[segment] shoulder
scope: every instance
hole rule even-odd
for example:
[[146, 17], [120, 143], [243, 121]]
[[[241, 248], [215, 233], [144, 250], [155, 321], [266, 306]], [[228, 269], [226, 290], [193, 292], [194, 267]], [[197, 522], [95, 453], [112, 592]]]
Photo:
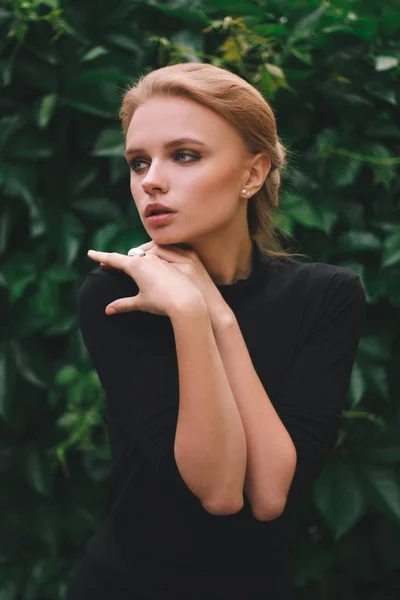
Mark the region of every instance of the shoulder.
[[358, 297], [361, 302], [365, 302], [365, 292], [359, 275], [342, 266], [332, 264], [313, 262], [298, 262], [292, 259], [285, 259], [276, 262], [273, 271], [275, 275], [275, 280], [279, 281], [281, 285], [304, 298], [310, 300], [314, 297], [318, 299], [337, 296], [338, 295], [354, 295]]
[[79, 286], [78, 293], [78, 301], [92, 301], [97, 304], [102, 298], [115, 296], [114, 300], [122, 295], [130, 296], [137, 295], [139, 289], [135, 281], [124, 272], [113, 269], [105, 269], [99, 266], [87, 273], [82, 280]]
[[318, 329], [323, 328], [328, 324], [342, 327], [347, 322], [349, 328], [360, 326], [364, 322], [366, 314], [366, 295], [359, 275], [339, 265], [313, 262], [300, 262], [286, 258], [275, 262], [271, 269], [266, 290], [266, 298], [273, 302], [277, 312], [284, 314], [286, 319], [290, 318], [301, 322], [301, 339], [306, 338]]
[[156, 341], [161, 342], [164, 338], [167, 342], [171, 336], [172, 327], [169, 319], [160, 315], [138, 310], [108, 316], [105, 312], [107, 305], [119, 298], [136, 296], [139, 292], [139, 288], [137, 284], [130, 276], [123, 272], [115, 269], [105, 269], [99, 266], [87, 273], [83, 278], [78, 288], [76, 301], [79, 325], [82, 332], [88, 336], [95, 337], [105, 335], [127, 337], [139, 337], [142, 343], [150, 344]]

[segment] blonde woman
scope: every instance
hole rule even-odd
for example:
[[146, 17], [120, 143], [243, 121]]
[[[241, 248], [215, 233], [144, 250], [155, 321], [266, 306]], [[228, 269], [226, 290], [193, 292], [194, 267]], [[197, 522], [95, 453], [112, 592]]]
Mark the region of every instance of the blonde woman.
[[106, 393], [109, 435], [113, 459], [109, 514], [104, 524], [87, 543], [69, 590], [69, 600], [156, 600], [259, 599], [288, 600], [294, 598], [293, 569], [288, 514], [318, 476], [336, 441], [365, 313], [366, 299], [359, 277], [348, 270], [330, 264], [298, 262], [281, 248], [271, 228], [272, 210], [278, 207], [278, 192], [285, 151], [278, 137], [273, 111], [261, 94], [241, 77], [208, 64], [190, 63], [166, 66], [142, 77], [124, 96], [121, 112], [133, 200], [151, 241], [125, 255], [91, 250], [88, 255], [99, 264], [86, 276], [79, 291], [78, 308], [82, 334]]

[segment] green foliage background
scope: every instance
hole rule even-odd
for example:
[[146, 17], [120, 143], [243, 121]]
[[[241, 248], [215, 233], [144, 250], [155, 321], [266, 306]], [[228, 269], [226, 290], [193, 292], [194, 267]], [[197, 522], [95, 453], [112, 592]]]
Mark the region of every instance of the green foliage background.
[[400, 117], [399, 113], [400, 11], [396, 0], [269, 1], [219, 0], [122, 1], [90, 0], [1, 0], [0, 5], [0, 151], [1, 218], [0, 223], [0, 480], [0, 600], [63, 600], [73, 568], [85, 543], [105, 514], [109, 468], [102, 392], [77, 328], [75, 301], [82, 276], [95, 265], [85, 256], [88, 248], [124, 252], [147, 239], [129, 194], [128, 169], [123, 158], [123, 140], [116, 116], [124, 89], [139, 75], [171, 62], [204, 61], [230, 69], [248, 80], [264, 93], [274, 107], [281, 137], [292, 153], [283, 181], [280, 212], [273, 216], [285, 247], [308, 254], [315, 261], [343, 265], [360, 275], [368, 298], [368, 316], [352, 376], [347, 409], [338, 445], [297, 516], [294, 528], [297, 544], [295, 568], [298, 599], [392, 600], [400, 598], [400, 211]]

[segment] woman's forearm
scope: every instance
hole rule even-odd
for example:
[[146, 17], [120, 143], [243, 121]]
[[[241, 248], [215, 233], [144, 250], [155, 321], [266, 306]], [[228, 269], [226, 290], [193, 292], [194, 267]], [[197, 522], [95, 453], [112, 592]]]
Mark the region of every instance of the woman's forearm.
[[240, 414], [245, 433], [247, 449], [247, 467], [244, 491], [252, 507], [254, 515], [261, 520], [268, 520], [279, 516], [283, 510], [297, 463], [296, 449], [290, 436], [276, 412], [254, 368], [239, 326], [233, 313], [223, 315], [213, 326], [216, 343]]
[[243, 505], [243, 489], [246, 470], [247, 457], [245, 433], [238, 409], [226, 375], [216, 343], [206, 306], [195, 302], [171, 313], [170, 317], [174, 332], [178, 364], [179, 380], [179, 410], [174, 449], [177, 466], [186, 484], [201, 501], [206, 510], [214, 514], [231, 514], [239, 511]]

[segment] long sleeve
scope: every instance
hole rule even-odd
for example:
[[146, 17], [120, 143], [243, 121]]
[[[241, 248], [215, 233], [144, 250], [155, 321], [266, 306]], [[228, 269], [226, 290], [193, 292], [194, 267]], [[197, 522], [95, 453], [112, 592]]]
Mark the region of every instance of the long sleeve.
[[174, 457], [174, 444], [179, 404], [177, 361], [174, 346], [169, 341], [173, 339], [171, 321], [166, 317], [138, 311], [113, 315], [105, 315], [105, 307], [117, 298], [136, 295], [139, 291], [136, 283], [124, 273], [97, 268], [89, 273], [82, 282], [78, 294], [77, 305], [80, 329], [86, 346], [92, 359], [101, 383], [105, 391], [108, 411], [112, 421], [122, 423], [133, 443], [136, 443], [142, 458], [155, 477], [187, 504], [204, 511], [200, 501], [187, 486], [180, 474]]
[[366, 309], [365, 293], [358, 276], [348, 272], [338, 271], [330, 280], [326, 287], [319, 286], [315, 294], [321, 294], [317, 314], [287, 376], [282, 396], [277, 407], [278, 414], [289, 433], [295, 445], [297, 453], [297, 465], [289, 492], [286, 507], [294, 503], [301, 493], [312, 484], [321, 471], [336, 442], [342, 419], [341, 414], [346, 405], [348, 388], [362, 327], [365, 319]]

